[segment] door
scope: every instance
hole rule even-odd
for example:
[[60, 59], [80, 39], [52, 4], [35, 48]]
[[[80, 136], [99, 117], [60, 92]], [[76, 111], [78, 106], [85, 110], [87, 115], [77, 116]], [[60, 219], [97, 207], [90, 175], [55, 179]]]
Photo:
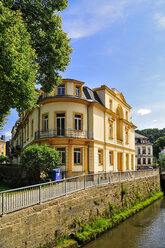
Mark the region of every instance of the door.
[[65, 113], [59, 113], [57, 114], [56, 115], [56, 122], [57, 132], [57, 136], [65, 136]]

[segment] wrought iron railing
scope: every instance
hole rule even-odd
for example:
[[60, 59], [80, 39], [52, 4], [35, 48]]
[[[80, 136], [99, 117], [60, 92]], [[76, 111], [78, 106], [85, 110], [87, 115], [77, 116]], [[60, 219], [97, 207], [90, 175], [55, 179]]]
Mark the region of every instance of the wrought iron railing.
[[40, 131], [35, 132], [35, 139], [43, 138], [60, 137], [65, 137], [78, 138], [93, 139], [93, 133], [94, 132], [85, 130], [81, 131], [82, 130], [77, 131], [72, 129], [56, 129], [52, 130]]
[[5, 214], [9, 213], [31, 206], [53, 199], [78, 191], [92, 187], [124, 181], [133, 180], [146, 177], [155, 176], [159, 174], [159, 170], [145, 170], [141, 171], [117, 172], [111, 172], [95, 174], [90, 174], [69, 178], [64, 179], [59, 181], [54, 181], [46, 183], [19, 188], [0, 192], [0, 215], [2, 216]]

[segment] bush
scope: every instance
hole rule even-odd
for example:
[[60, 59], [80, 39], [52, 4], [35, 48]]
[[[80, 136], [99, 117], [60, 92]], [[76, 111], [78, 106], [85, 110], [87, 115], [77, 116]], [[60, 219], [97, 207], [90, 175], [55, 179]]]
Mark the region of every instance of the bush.
[[2, 155], [0, 155], [0, 163], [2, 163], [8, 160], [8, 156]]
[[46, 178], [50, 173], [50, 172], [60, 164], [61, 160], [60, 156], [59, 158], [59, 153], [55, 150], [46, 146], [47, 145], [42, 146], [42, 145], [35, 144], [31, 146], [29, 146], [25, 149], [21, 155], [21, 162], [26, 170], [31, 183], [39, 183], [41, 179], [41, 174], [45, 176]]

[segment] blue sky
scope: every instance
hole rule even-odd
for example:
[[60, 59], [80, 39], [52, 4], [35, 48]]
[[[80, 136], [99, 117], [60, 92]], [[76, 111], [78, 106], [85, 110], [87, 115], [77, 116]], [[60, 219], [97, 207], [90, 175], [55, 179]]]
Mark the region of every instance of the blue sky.
[[[139, 129], [150, 128], [165, 128], [165, 31], [165, 0], [74, 0], [70, 0], [68, 8], [61, 13], [63, 21], [63, 29], [67, 32], [69, 37], [72, 38], [71, 44], [74, 50], [71, 56], [71, 62], [62, 78], [71, 78], [86, 82], [89, 87], [92, 88], [105, 84], [111, 88], [117, 88], [124, 95], [126, 100], [132, 107], [132, 121]], [[18, 117], [15, 111], [12, 111], [9, 121], [0, 133], [5, 135], [9, 138], [11, 129]]]

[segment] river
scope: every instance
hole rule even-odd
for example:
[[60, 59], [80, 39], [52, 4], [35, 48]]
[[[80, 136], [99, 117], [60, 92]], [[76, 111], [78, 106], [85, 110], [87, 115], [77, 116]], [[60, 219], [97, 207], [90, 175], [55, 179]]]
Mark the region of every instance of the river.
[[116, 227], [107, 232], [95, 240], [83, 247], [86, 248], [165, 248], [165, 198], [162, 199], [155, 202], [150, 206], [140, 212], [132, 217], [131, 217]]

